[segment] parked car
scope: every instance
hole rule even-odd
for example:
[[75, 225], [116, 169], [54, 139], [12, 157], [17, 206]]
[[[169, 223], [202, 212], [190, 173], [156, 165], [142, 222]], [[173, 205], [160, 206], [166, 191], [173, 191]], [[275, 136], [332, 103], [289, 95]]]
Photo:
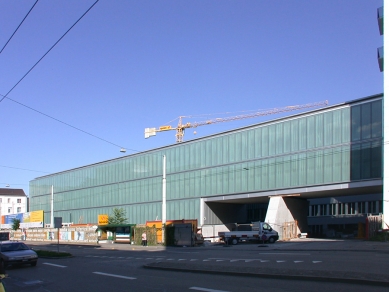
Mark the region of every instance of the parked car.
[[22, 242], [5, 241], [0, 243], [0, 256], [1, 262], [4, 266], [15, 265], [23, 265], [28, 264], [32, 266], [37, 266], [38, 257], [37, 253]]

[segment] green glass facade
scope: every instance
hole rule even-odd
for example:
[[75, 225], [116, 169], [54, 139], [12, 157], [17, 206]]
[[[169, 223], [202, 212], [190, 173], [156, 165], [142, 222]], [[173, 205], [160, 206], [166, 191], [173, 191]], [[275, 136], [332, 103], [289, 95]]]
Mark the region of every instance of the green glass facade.
[[382, 94], [348, 103], [255, 125], [211, 136], [83, 167], [38, 178], [30, 182], [30, 210], [45, 210], [45, 223], [50, 223], [51, 186], [54, 185], [54, 217], [63, 217], [63, 222], [96, 223], [98, 214], [111, 214], [113, 207], [124, 207], [130, 224], [144, 223], [148, 220], [161, 219], [162, 181], [162, 156], [167, 155], [167, 219], [200, 219], [200, 198], [204, 197], [248, 193], [255, 193], [266, 191], [382, 178]]

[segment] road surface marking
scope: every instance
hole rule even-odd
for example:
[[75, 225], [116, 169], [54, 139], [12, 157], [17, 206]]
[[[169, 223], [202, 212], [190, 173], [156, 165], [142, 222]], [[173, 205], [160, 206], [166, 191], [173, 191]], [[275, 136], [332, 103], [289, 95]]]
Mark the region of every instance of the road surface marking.
[[216, 260], [217, 262], [221, 262], [225, 260]]
[[192, 259], [189, 261], [197, 261], [199, 259]]
[[312, 255], [309, 253], [260, 253], [258, 254], [265, 255]]
[[210, 289], [199, 287], [191, 287], [188, 289], [201, 291], [212, 292], [227, 292], [229, 291], [220, 290]]
[[251, 262], [256, 260], [245, 260], [245, 262]]
[[321, 263], [323, 261], [311, 261], [314, 263]]
[[61, 268], [65, 268], [68, 266], [64, 266], [55, 264], [47, 263], [43, 263], [43, 264], [57, 267]]
[[284, 260], [278, 260], [275, 262], [280, 263], [287, 262]]
[[196, 253], [196, 254], [200, 252], [190, 252], [192, 251], [185, 252], [180, 252], [168, 251], [168, 253], [182, 253], [186, 254], [191, 253]]
[[260, 260], [261, 263], [265, 262], [269, 262], [269, 260]]
[[232, 262], [241, 261], [238, 259], [234, 260], [230, 260], [230, 262]]
[[31, 281], [22, 282], [26, 285], [31, 285], [43, 283], [42, 281], [38, 280], [33, 280]]
[[294, 263], [300, 263], [304, 261], [302, 261], [294, 261]]
[[169, 261], [175, 260], [173, 259], [166, 259]]
[[185, 261], [187, 259], [179, 259], [179, 261]]
[[124, 276], [119, 275], [111, 274], [99, 272], [92, 272], [95, 274], [106, 276], [121, 278], [125, 279], [134, 280], [137, 278]]

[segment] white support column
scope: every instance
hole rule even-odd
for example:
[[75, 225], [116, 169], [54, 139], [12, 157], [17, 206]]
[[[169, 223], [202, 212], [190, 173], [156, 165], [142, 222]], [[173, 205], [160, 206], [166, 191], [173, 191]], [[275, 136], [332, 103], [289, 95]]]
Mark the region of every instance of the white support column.
[[54, 224], [54, 199], [53, 188], [53, 184], [51, 187], [51, 218], [50, 227], [53, 228]]
[[165, 234], [166, 216], [166, 157], [167, 156], [163, 155], [163, 169], [162, 188], [162, 242], [165, 243]]
[[389, 20], [385, 21], [385, 16], [389, 18], [389, 6], [384, 4], [384, 32], [383, 39], [384, 44], [383, 48], [384, 54], [384, 69], [383, 73], [384, 77], [384, 81], [383, 112], [383, 216], [384, 216], [382, 228], [387, 229], [389, 228], [389, 102], [386, 102], [385, 95], [387, 91], [389, 95], [389, 83], [388, 79], [389, 73], [387, 76], [386, 72], [388, 72], [389, 68], [385, 63], [385, 61], [389, 56], [389, 41], [387, 44], [385, 34], [389, 33]]
[[199, 223], [201, 228], [204, 224], [206, 219], [204, 216], [204, 199], [202, 198], [200, 198], [200, 221]]

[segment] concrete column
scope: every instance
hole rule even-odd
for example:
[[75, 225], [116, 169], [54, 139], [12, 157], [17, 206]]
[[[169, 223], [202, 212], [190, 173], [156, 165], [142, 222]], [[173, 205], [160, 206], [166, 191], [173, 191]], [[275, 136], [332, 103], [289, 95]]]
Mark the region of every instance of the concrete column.
[[297, 233], [308, 232], [307, 213], [309, 206], [307, 200], [301, 199], [297, 197], [292, 197], [272, 196], [270, 198], [267, 212], [265, 222], [269, 223], [279, 234], [282, 238], [283, 223], [297, 220], [298, 224], [297, 229]]

